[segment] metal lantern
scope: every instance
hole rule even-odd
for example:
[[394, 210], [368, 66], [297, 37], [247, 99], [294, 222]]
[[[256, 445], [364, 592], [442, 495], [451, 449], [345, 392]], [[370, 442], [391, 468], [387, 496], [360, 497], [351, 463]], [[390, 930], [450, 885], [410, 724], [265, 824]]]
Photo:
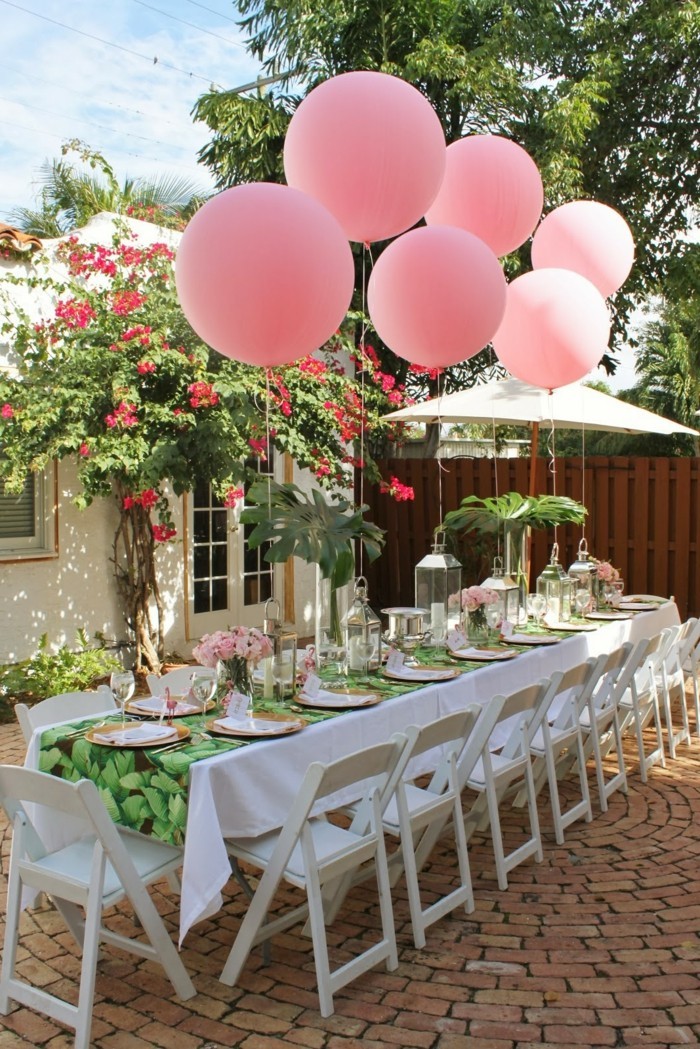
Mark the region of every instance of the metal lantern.
[[572, 581], [572, 601], [575, 596], [577, 590], [584, 589], [588, 592], [592, 607], [596, 606], [598, 598], [599, 586], [596, 564], [588, 551], [586, 538], [582, 538], [579, 544], [577, 558], [569, 567], [568, 574]]
[[[283, 676], [277, 675], [274, 680], [274, 688], [275, 698], [282, 699], [286, 696], [294, 693], [296, 681], [296, 668], [298, 636], [296, 632], [284, 625], [281, 618], [279, 602], [273, 598], [266, 600], [263, 627], [263, 632], [271, 642], [273, 651], [270, 661], [273, 675], [275, 662], [282, 662], [290, 665], [290, 671]], [[275, 605], [277, 615], [271, 614]]]
[[[427, 614], [423, 618], [423, 626], [426, 631], [434, 631], [439, 634], [441, 629], [450, 629], [458, 624], [460, 618], [461, 564], [452, 553], [446, 551], [443, 532], [437, 532], [431, 552], [422, 559], [415, 568], [415, 598], [416, 606], [426, 610]], [[449, 597], [455, 595], [455, 608], [449, 608]]]
[[568, 622], [571, 617], [571, 607], [572, 581], [558, 561], [558, 543], [553, 544], [550, 562], [538, 578], [536, 586], [537, 593], [545, 597], [549, 613], [558, 622]]
[[503, 559], [499, 556], [495, 556], [493, 564], [492, 575], [482, 582], [481, 586], [496, 593], [498, 600], [498, 606], [502, 621], [507, 621], [515, 625], [519, 623], [519, 588], [512, 578], [506, 574], [503, 565]]
[[343, 635], [347, 653], [348, 673], [362, 673], [366, 671], [377, 670], [381, 664], [381, 623], [379, 617], [369, 606], [367, 595], [367, 580], [363, 577], [358, 577], [355, 582], [354, 599], [342, 621]]

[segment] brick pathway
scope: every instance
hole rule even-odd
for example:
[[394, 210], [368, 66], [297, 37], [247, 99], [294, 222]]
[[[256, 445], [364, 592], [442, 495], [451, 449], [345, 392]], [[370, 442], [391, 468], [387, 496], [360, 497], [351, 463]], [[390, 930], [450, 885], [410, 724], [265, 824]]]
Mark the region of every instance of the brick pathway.
[[[431, 927], [424, 951], [413, 949], [402, 886], [398, 887], [395, 907], [400, 953], [400, 968], [392, 974], [378, 968], [336, 995], [336, 1014], [325, 1021], [318, 1012], [310, 947], [292, 931], [273, 942], [271, 966], [263, 969], [257, 956], [247, 965], [239, 986], [229, 989], [217, 981], [244, 906], [232, 883], [224, 911], [189, 933], [182, 954], [199, 993], [191, 1002], [179, 1003], [158, 967], [106, 948], [99, 967], [92, 1032], [96, 1049], [224, 1049], [272, 1049], [283, 1045], [316, 1049], [397, 1049], [523, 1049], [527, 1047], [663, 1047], [700, 1044], [700, 898], [699, 743], [695, 741], [665, 770], [655, 767], [645, 787], [635, 771], [632, 748], [627, 751], [632, 771], [629, 796], [614, 795], [608, 813], [569, 828], [565, 846], [555, 846], [545, 794], [540, 806], [545, 842], [544, 863], [526, 862], [511, 873], [509, 890], [499, 892], [492, 873], [490, 843], [473, 840], [470, 850], [477, 908], [471, 916], [459, 912]], [[47, 907], [30, 912], [22, 919], [21, 968], [43, 986], [67, 984], [80, 972], [74, 946], [55, 911]], [[66, 1049], [74, 1043], [64, 1028], [30, 1011], [18, 1008], [0, 1020], [1, 1049]], [[377, 922], [358, 889], [331, 935], [332, 951], [340, 951]], [[24, 751], [14, 726], [0, 726], [0, 762], [20, 762]], [[174, 936], [177, 903], [164, 884], [155, 899]], [[437, 879], [452, 876], [451, 855], [437, 854], [430, 870]], [[4, 873], [10, 844], [6, 823], [0, 825]], [[507, 831], [516, 832], [522, 815], [515, 813], [503, 820]], [[0, 909], [4, 913], [5, 875], [0, 880]]]

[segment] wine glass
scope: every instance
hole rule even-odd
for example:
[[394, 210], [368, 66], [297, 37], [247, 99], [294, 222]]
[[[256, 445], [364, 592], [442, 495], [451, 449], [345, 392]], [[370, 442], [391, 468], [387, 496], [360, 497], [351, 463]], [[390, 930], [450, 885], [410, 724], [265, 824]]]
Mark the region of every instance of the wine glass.
[[115, 701], [121, 707], [122, 723], [122, 730], [126, 722], [126, 704], [133, 695], [135, 688], [135, 680], [132, 671], [120, 671], [118, 672], [113, 672], [110, 677], [110, 688]]
[[541, 621], [547, 609], [547, 602], [545, 596], [539, 593], [528, 594], [527, 602], [528, 610], [534, 619], [537, 627], [541, 627]]
[[360, 678], [358, 679], [359, 683], [366, 684], [371, 684], [368, 674], [369, 670], [369, 663], [375, 652], [375, 643], [371, 640], [365, 640], [360, 638], [356, 642], [356, 652], [361, 664], [362, 669]]
[[580, 618], [584, 618], [586, 612], [590, 604], [591, 596], [589, 591], [585, 588], [580, 588], [576, 590], [574, 597], [574, 603], [577, 611]]
[[495, 633], [501, 622], [501, 610], [498, 604], [490, 604], [485, 606], [485, 616], [487, 624], [489, 628], [489, 632], [495, 634]]
[[295, 669], [291, 651], [273, 656], [271, 664], [272, 675], [275, 686], [275, 699], [282, 700], [291, 688], [294, 678]]
[[203, 727], [208, 704], [215, 694], [218, 686], [218, 675], [215, 668], [199, 667], [192, 671], [190, 678], [190, 694], [200, 707], [201, 715], [199, 720], [200, 731]]
[[346, 649], [343, 645], [337, 644], [329, 644], [327, 651], [328, 666], [333, 669], [334, 676], [331, 683], [334, 684], [342, 684], [345, 669]]

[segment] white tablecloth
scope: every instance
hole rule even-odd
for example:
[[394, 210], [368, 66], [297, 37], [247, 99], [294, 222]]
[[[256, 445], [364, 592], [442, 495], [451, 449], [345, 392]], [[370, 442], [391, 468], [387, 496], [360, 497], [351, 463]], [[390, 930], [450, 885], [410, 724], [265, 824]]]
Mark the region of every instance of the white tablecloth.
[[295, 735], [263, 741], [192, 765], [182, 885], [180, 928], [181, 941], [194, 923], [215, 913], [222, 904], [221, 890], [230, 877], [230, 867], [224, 843], [224, 837], [251, 837], [281, 826], [309, 764], [315, 760], [329, 762], [391, 736], [412, 724], [423, 724], [474, 702], [484, 703], [497, 694], [509, 694], [554, 672], [578, 665], [591, 656], [613, 651], [625, 642], [655, 636], [662, 628], [680, 622], [675, 603], [669, 602], [653, 612], [637, 614], [633, 619], [611, 622], [592, 633], [575, 633], [555, 645], [535, 647], [510, 661], [490, 664], [450, 681], [430, 685], [409, 694], [308, 727]]

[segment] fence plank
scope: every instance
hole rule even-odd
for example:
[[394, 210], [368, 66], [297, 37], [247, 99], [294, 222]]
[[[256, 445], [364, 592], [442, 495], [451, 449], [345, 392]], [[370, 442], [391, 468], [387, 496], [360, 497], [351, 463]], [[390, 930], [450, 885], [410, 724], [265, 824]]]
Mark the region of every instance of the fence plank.
[[[700, 459], [653, 459], [618, 457], [588, 457], [583, 475], [581, 458], [557, 460], [556, 493], [585, 501], [589, 509], [585, 530], [591, 552], [602, 559], [609, 559], [622, 571], [628, 592], [674, 594], [682, 618], [700, 613]], [[415, 489], [415, 501], [397, 503], [375, 485], [365, 485], [364, 497], [370, 508], [367, 517], [388, 532], [384, 554], [371, 566], [365, 566], [373, 607], [414, 604], [413, 568], [431, 547], [434, 529], [446, 512], [456, 508], [465, 496], [472, 493], [484, 497], [507, 491], [528, 492], [529, 462], [523, 459], [498, 459], [495, 473], [493, 459], [450, 459], [443, 462], [441, 515], [438, 460], [396, 459], [379, 463], [383, 477], [395, 476]], [[532, 543], [531, 586], [548, 561], [554, 536], [550, 531], [536, 531]], [[581, 526], [567, 526], [557, 529], [561, 563], [567, 568], [574, 558], [582, 532]], [[552, 492], [554, 483], [546, 458], [539, 458], [536, 465], [537, 492]], [[478, 551], [477, 537], [466, 538], [470, 552]], [[475, 578], [465, 578], [464, 585], [480, 581]]]

